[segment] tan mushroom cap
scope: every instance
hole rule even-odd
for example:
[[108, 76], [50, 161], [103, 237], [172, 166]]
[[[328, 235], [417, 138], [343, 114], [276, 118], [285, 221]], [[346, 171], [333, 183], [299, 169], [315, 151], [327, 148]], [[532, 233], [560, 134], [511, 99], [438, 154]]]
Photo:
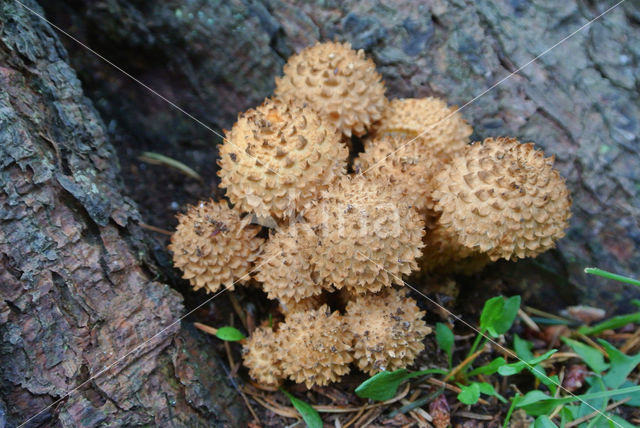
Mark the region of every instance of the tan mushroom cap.
[[400, 283], [402, 275], [406, 275], [417, 268], [416, 260], [421, 254], [424, 225], [421, 216], [395, 193], [387, 180], [369, 180], [364, 176], [347, 177], [337, 180], [327, 191], [323, 192], [322, 199], [308, 211], [307, 216], [310, 225], [317, 229], [316, 233], [319, 239], [319, 249], [313, 253], [312, 260], [317, 272], [322, 280], [333, 285], [338, 289], [345, 287], [356, 293], [375, 292], [394, 283]]
[[325, 287], [315, 271], [311, 259], [314, 252], [318, 251], [318, 241], [316, 235], [307, 224], [295, 223], [288, 227], [279, 230], [273, 234], [264, 246], [261, 258], [258, 264], [258, 272], [255, 279], [261, 282], [264, 290], [270, 299], [282, 299], [288, 303], [292, 300], [298, 302], [304, 299], [321, 294]]
[[436, 178], [439, 186], [433, 194], [437, 210], [442, 212], [439, 223], [458, 243], [475, 251], [486, 253], [493, 261], [500, 258], [511, 259], [533, 257], [555, 246], [555, 241], [564, 236], [570, 216], [571, 200], [563, 179], [553, 167], [554, 158], [545, 158], [543, 152], [534, 149], [533, 143], [521, 144], [514, 138], [491, 138], [471, 145], [444, 170]]
[[279, 97], [291, 97], [307, 103], [326, 118], [347, 137], [352, 135], [362, 136], [371, 124], [380, 118], [386, 103], [384, 95], [385, 88], [380, 75], [375, 69], [375, 65], [371, 59], [366, 58], [363, 50], [354, 51], [349, 43], [325, 42], [309, 47], [290, 57], [284, 67], [284, 76], [276, 79], [275, 95]]
[[378, 295], [372, 294], [361, 295], [347, 305], [345, 318], [351, 331], [354, 335], [353, 353], [356, 364], [363, 371], [371, 375], [384, 370], [391, 371], [406, 367], [412, 364], [419, 353], [424, 350], [423, 340], [431, 331], [423, 319], [425, 312], [420, 311], [415, 301], [406, 295], [405, 290], [387, 289]]
[[[385, 135], [395, 135], [408, 141], [420, 135], [420, 140], [411, 142], [410, 144], [419, 144], [439, 157], [449, 158], [468, 144], [472, 129], [455, 107], [449, 107], [444, 100], [432, 97], [416, 98], [394, 99], [390, 101], [383, 113], [380, 121], [375, 124], [372, 134], [373, 138]], [[368, 140], [366, 144], [370, 144], [372, 140]]]
[[431, 195], [435, 187], [434, 176], [444, 167], [444, 163], [430, 151], [426, 149], [426, 145], [420, 137], [414, 143], [406, 144], [406, 139], [393, 135], [385, 135], [375, 138], [365, 146], [365, 150], [354, 162], [355, 173], [362, 173], [372, 180], [388, 179], [406, 202], [420, 211], [433, 208], [433, 202]]
[[320, 309], [293, 313], [287, 316], [284, 323], [280, 324], [278, 335], [281, 345], [282, 366], [284, 374], [296, 383], [305, 383], [308, 388], [316, 385], [323, 386], [336, 381], [350, 370], [349, 365], [352, 361], [351, 350], [352, 335], [349, 331], [343, 318], [338, 312], [333, 312], [324, 304]]
[[281, 366], [280, 352], [281, 346], [278, 337], [270, 327], [258, 327], [251, 335], [244, 346], [242, 354], [243, 363], [249, 370], [250, 377], [259, 383], [264, 385], [275, 386], [279, 385], [284, 377]]
[[170, 249], [173, 253], [174, 265], [183, 272], [183, 278], [188, 279], [195, 290], [205, 288], [207, 292], [217, 292], [222, 284], [232, 290], [235, 281], [244, 282], [249, 279], [249, 273], [258, 255], [263, 239], [256, 237], [261, 228], [249, 225], [250, 217], [241, 218], [239, 214], [230, 208], [226, 202], [204, 201], [188, 208], [185, 214], [178, 215], [179, 224], [171, 239]]
[[273, 100], [266, 99], [263, 104], [240, 115], [237, 122], [226, 135], [226, 140], [219, 148], [220, 155], [218, 175], [221, 179], [220, 187], [226, 188], [226, 196], [242, 211], [255, 213], [259, 217], [273, 216], [278, 219], [289, 217], [295, 212], [299, 212], [337, 177], [345, 173], [348, 149], [341, 141], [341, 136], [334, 127], [323, 120], [311, 109], [291, 101]]

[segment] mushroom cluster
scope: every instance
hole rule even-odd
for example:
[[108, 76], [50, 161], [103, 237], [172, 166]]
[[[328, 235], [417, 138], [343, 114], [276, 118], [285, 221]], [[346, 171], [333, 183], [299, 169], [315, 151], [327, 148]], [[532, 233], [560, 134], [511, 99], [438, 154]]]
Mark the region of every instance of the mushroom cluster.
[[[369, 375], [412, 365], [424, 347], [423, 339], [431, 332], [416, 301], [407, 295], [403, 278], [411, 274], [432, 272], [430, 280], [448, 273], [473, 273], [493, 260], [534, 257], [552, 247], [565, 233], [570, 215], [570, 197], [562, 177], [553, 167], [553, 157], [547, 157], [531, 143], [523, 144], [512, 138], [490, 138], [470, 144], [471, 128], [456, 109], [437, 97], [386, 100], [384, 84], [372, 61], [346, 43], [318, 43], [291, 57], [276, 82], [275, 96], [239, 116], [220, 147], [219, 176], [229, 202], [202, 202], [178, 217], [179, 224], [170, 244], [175, 264], [194, 287], [213, 292], [245, 282], [261, 288], [269, 299], [276, 301], [279, 313], [269, 324], [256, 328], [243, 346], [243, 361], [254, 381], [274, 386], [286, 379], [311, 387], [337, 381], [354, 366]], [[350, 137], [361, 135], [365, 150], [355, 154]]]

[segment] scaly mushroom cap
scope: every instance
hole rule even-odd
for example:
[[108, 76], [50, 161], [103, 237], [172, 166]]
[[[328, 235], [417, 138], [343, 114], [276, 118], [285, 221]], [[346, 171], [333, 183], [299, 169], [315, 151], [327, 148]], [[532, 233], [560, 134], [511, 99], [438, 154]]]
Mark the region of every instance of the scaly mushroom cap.
[[459, 274], [470, 275], [482, 270], [490, 261], [489, 256], [483, 253], [477, 253], [470, 249], [459, 244], [454, 237], [450, 236], [445, 229], [441, 228], [428, 230], [424, 242], [423, 255], [418, 261], [419, 266], [422, 273], [436, 272], [440, 274]]
[[352, 360], [351, 349], [352, 336], [342, 316], [337, 312], [332, 313], [327, 306], [323, 305], [320, 309], [293, 313], [287, 316], [284, 323], [280, 324], [278, 335], [281, 345], [282, 366], [284, 374], [297, 383], [305, 383], [308, 388], [317, 385], [323, 386], [336, 381], [350, 370], [349, 365]]
[[322, 293], [322, 294], [309, 297], [299, 300], [282, 298], [278, 299], [279, 301], [279, 307], [282, 313], [286, 315], [291, 314], [297, 312], [301, 312], [313, 310], [317, 310], [319, 308], [323, 305], [327, 303], [327, 297], [326, 293]]
[[393, 135], [383, 135], [370, 142], [365, 146], [365, 150], [354, 162], [355, 173], [362, 173], [373, 180], [388, 179], [409, 205], [413, 206], [419, 211], [433, 208], [433, 202], [431, 196], [434, 186], [433, 177], [443, 168], [443, 162], [431, 152], [425, 149], [425, 145], [419, 137], [414, 143], [406, 144], [406, 139]]
[[334, 127], [322, 120], [318, 114], [311, 109], [290, 101], [274, 100], [267, 99], [263, 104], [240, 115], [237, 122], [226, 135], [226, 140], [219, 148], [220, 155], [218, 175], [221, 179], [220, 187], [226, 188], [226, 195], [241, 211], [252, 212], [261, 217], [273, 216], [280, 219], [290, 216], [296, 211], [300, 211], [338, 176], [345, 174], [348, 149], [340, 140], [340, 135]]
[[280, 350], [281, 346], [277, 336], [271, 328], [267, 327], [259, 327], [251, 334], [243, 348], [242, 355], [243, 363], [249, 370], [249, 375], [260, 384], [274, 386], [280, 385], [284, 376], [281, 367]]
[[298, 54], [290, 57], [284, 67], [284, 76], [276, 79], [275, 95], [279, 97], [291, 97], [305, 102], [320, 113], [345, 135], [349, 137], [353, 134], [359, 136], [364, 134], [371, 123], [379, 119], [386, 103], [384, 95], [385, 89], [380, 74], [375, 71], [375, 65], [371, 59], [366, 58], [363, 50], [354, 51], [349, 43], [326, 42], [314, 45], [305, 49]]
[[361, 370], [371, 375], [384, 370], [391, 371], [406, 367], [412, 364], [419, 353], [424, 350], [423, 338], [432, 331], [423, 320], [425, 312], [420, 311], [415, 301], [406, 295], [404, 290], [387, 289], [379, 295], [371, 294], [361, 295], [347, 305], [345, 318], [350, 329], [354, 335], [354, 360]]
[[564, 236], [570, 216], [570, 196], [563, 179], [553, 167], [553, 157], [545, 158], [543, 152], [534, 150], [533, 143], [521, 144], [514, 138], [491, 138], [469, 146], [461, 156], [455, 158], [452, 164], [436, 176], [438, 186], [433, 195], [437, 210], [442, 212], [439, 224], [462, 245], [476, 252], [487, 253], [491, 260], [533, 257], [555, 246], [555, 241]]
[[318, 250], [317, 237], [307, 224], [295, 223], [286, 228], [279, 230], [271, 236], [264, 246], [261, 261], [257, 263], [260, 268], [255, 278], [262, 283], [264, 290], [270, 299], [282, 299], [288, 302], [292, 300], [297, 302], [309, 297], [321, 294], [323, 289], [323, 285], [314, 271], [311, 261], [312, 253]]
[[178, 215], [179, 224], [171, 239], [170, 249], [173, 253], [174, 266], [183, 271], [183, 278], [188, 279], [195, 290], [205, 287], [207, 292], [217, 292], [221, 284], [232, 290], [235, 281], [244, 282], [249, 279], [248, 274], [259, 253], [259, 248], [263, 241], [255, 235], [260, 231], [259, 227], [249, 225], [250, 217], [241, 218], [239, 214], [230, 208], [226, 202], [204, 201], [189, 208], [185, 214]]
[[[422, 146], [439, 157], [449, 158], [467, 145], [472, 128], [453, 107], [448, 107], [445, 101], [434, 97], [420, 98], [394, 99], [389, 102], [380, 120], [375, 126], [372, 136], [377, 137], [390, 134], [404, 138], [407, 142], [420, 135], [422, 139], [410, 143]], [[372, 141], [367, 141], [367, 146]]]
[[323, 195], [321, 200], [308, 210], [307, 217], [311, 226], [317, 228], [317, 235], [319, 239], [319, 249], [313, 253], [312, 259], [321, 280], [334, 285], [338, 289], [345, 287], [356, 293], [375, 292], [394, 283], [401, 283], [401, 276], [417, 269], [416, 259], [420, 256], [424, 231], [424, 224], [420, 215], [397, 195], [387, 180], [367, 180], [365, 176], [346, 177], [335, 182]]

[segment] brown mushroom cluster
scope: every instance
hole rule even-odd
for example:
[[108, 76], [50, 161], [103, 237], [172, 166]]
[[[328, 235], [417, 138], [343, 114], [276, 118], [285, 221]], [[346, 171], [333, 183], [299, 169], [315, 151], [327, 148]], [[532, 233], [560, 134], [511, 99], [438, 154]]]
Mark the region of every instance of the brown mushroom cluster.
[[[280, 313], [268, 323], [254, 330], [243, 347], [243, 361], [254, 381], [274, 386], [286, 379], [311, 387], [336, 382], [353, 367], [369, 374], [411, 366], [424, 348], [423, 338], [431, 332], [416, 301], [406, 293], [404, 278], [411, 274], [432, 272], [427, 285], [451, 273], [473, 273], [493, 260], [534, 257], [552, 247], [565, 233], [570, 215], [570, 197], [562, 177], [553, 167], [553, 157], [547, 157], [531, 143], [523, 144], [512, 138], [490, 138], [470, 144], [471, 129], [458, 110], [437, 97], [386, 100], [384, 84], [372, 61], [346, 43], [318, 43], [291, 57], [276, 82], [275, 96], [239, 116], [220, 147], [219, 176], [229, 202], [201, 202], [178, 217], [179, 224], [170, 244], [175, 264], [196, 289], [203, 288], [211, 292], [243, 282], [261, 288]], [[350, 136], [363, 136], [364, 151], [355, 153]]]

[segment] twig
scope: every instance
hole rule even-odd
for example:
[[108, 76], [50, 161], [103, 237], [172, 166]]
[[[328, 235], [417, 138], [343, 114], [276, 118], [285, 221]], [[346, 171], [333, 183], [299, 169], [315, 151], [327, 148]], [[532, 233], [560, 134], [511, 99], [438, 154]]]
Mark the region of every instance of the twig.
[[173, 234], [170, 231], [150, 225], [147, 224], [139, 221], [138, 225], [143, 228], [146, 229], [159, 233], [170, 236]]
[[520, 317], [528, 327], [537, 332], [540, 332], [540, 329], [536, 323], [520, 308], [518, 310], [518, 314]]
[[571, 322], [571, 320], [540, 310], [529, 306], [524, 306], [527, 311], [536, 315], [544, 317], [561, 321], [566, 322]]
[[457, 416], [472, 419], [490, 421], [494, 419], [494, 416], [488, 415], [484, 415], [466, 411], [458, 411], [452, 416]]
[[[421, 418], [425, 419], [429, 422], [431, 422], [433, 418], [425, 411], [419, 407], [415, 407], [410, 410], [409, 409], [409, 413], [417, 413]], [[406, 406], [413, 404], [414, 403], [406, 399], [404, 399], [400, 402]]]
[[487, 347], [483, 347], [483, 348], [477, 351], [463, 360], [462, 362], [447, 374], [443, 380], [445, 382], [452, 378], [480, 355], [486, 351]]
[[593, 347], [597, 349], [607, 358], [609, 358], [609, 356], [605, 349], [597, 343], [587, 336], [581, 333], [576, 333], [579, 338], [580, 338], [588, 344]]
[[194, 170], [183, 163], [176, 160], [160, 154], [151, 152], [144, 152], [137, 158], [144, 162], [156, 165], [165, 165], [175, 169], [190, 177], [202, 182], [203, 180], [201, 176]]
[[[219, 330], [215, 328], [198, 322], [194, 322], [193, 325], [200, 330], [212, 335], [216, 336], [218, 331]], [[246, 343], [246, 339], [242, 339], [237, 341], [235, 341], [241, 344], [245, 344]], [[227, 341], [224, 342], [227, 343]]]
[[620, 350], [621, 352], [626, 354], [634, 348], [640, 341], [640, 328], [636, 330], [636, 331], [632, 336], [628, 338], [626, 342], [621, 346]]
[[244, 312], [239, 302], [236, 297], [233, 293], [227, 293], [227, 295], [233, 306], [234, 310], [238, 316], [246, 331], [249, 331], [247, 324], [246, 314]]
[[605, 412], [609, 411], [631, 400], [631, 396], [624, 399], [613, 403], [606, 407], [603, 412], [597, 410], [591, 413], [566, 424], [564, 428], [568, 428], [576, 426], [586, 421], [591, 419], [596, 416], [600, 415]]

